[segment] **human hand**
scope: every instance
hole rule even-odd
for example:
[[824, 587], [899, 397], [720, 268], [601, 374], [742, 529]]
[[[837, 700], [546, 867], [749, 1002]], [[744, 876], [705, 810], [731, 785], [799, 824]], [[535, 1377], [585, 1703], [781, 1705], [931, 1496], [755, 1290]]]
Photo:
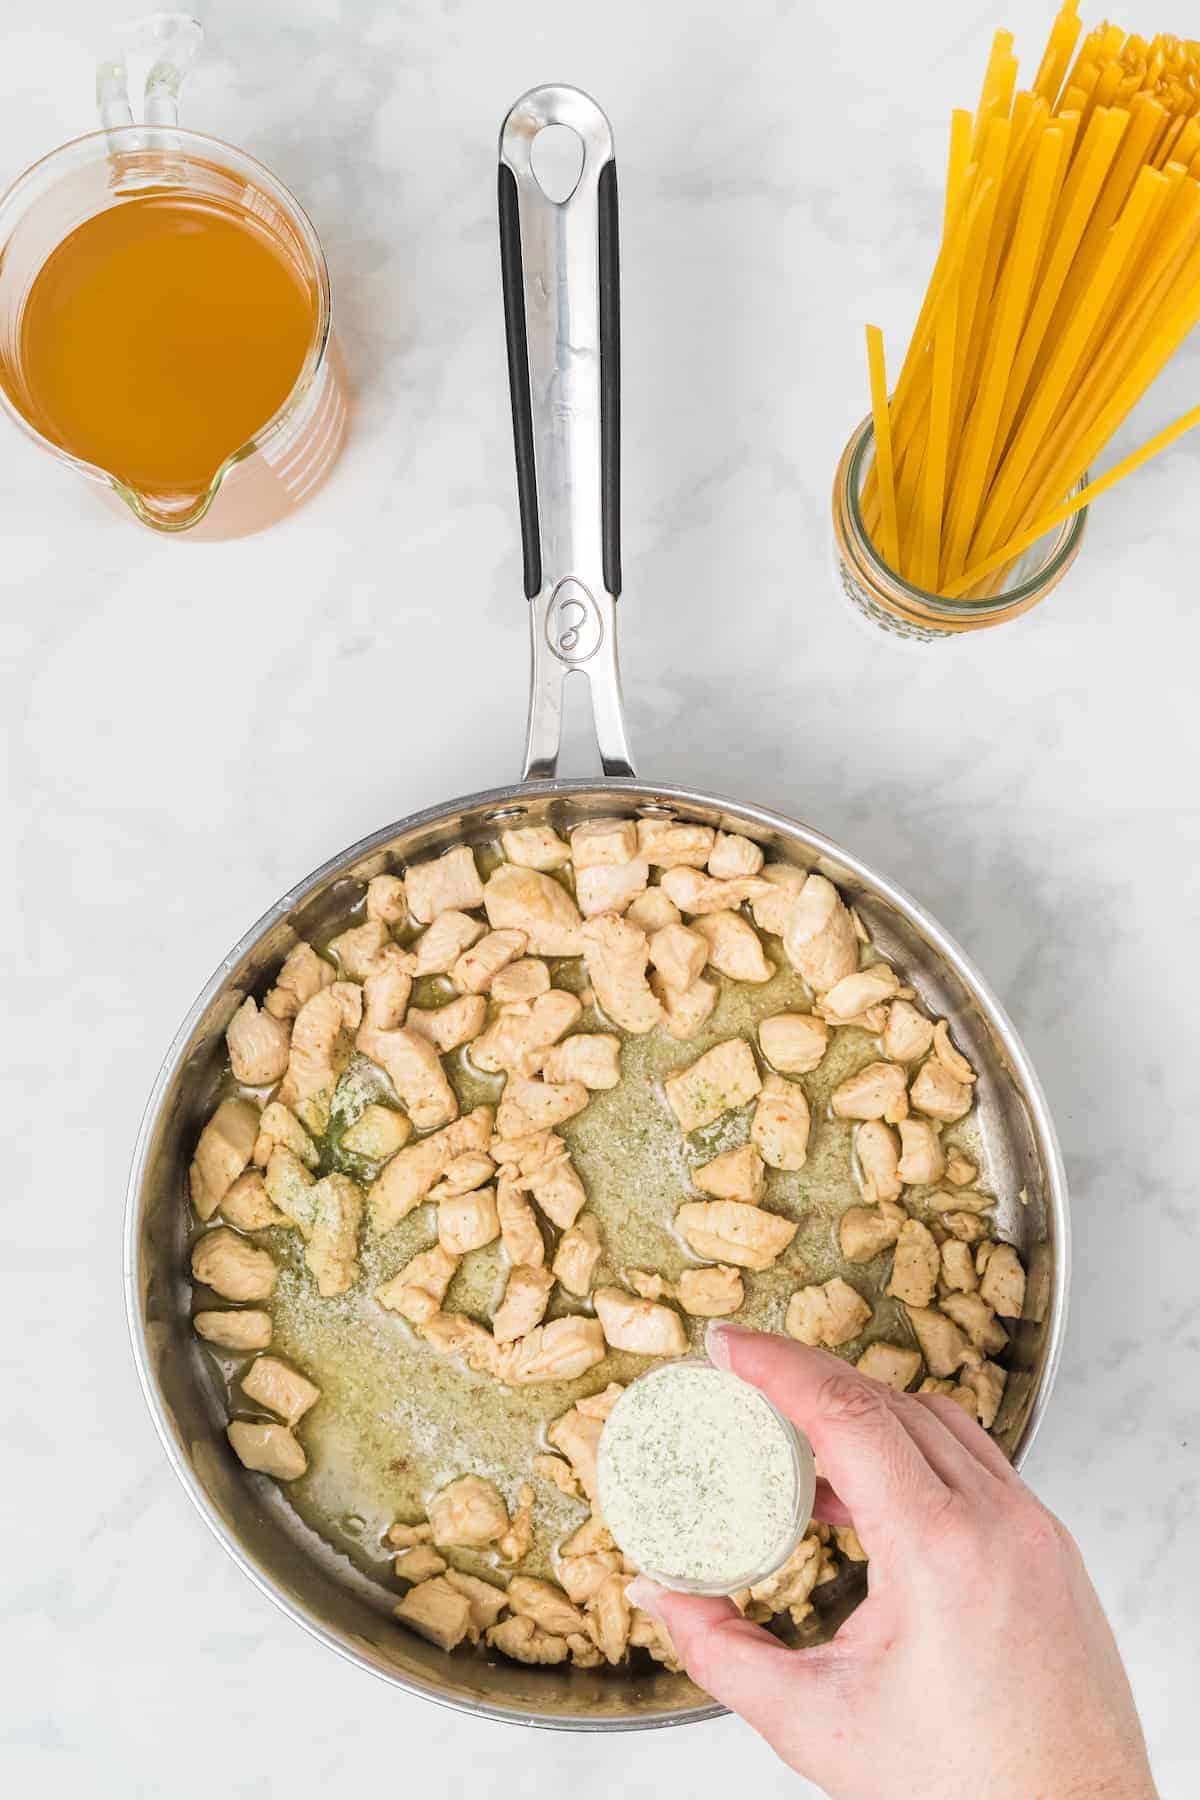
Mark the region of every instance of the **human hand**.
[[690, 1675], [706, 1691], [746, 1719], [791, 1767], [840, 1800], [962, 1800], [1155, 1800], [1155, 1790], [1129, 1685], [1107, 1621], [1072, 1538], [1018, 1477], [992, 1439], [947, 1396], [894, 1393], [830, 1354], [725, 1324], [708, 1329], [709, 1358], [760, 1388], [809, 1437], [826, 1480], [818, 1485], [817, 1517], [854, 1526], [869, 1555], [869, 1596], [827, 1645], [793, 1650], [741, 1616], [731, 1601], [682, 1596], [639, 1579], [629, 1597], [665, 1624]]

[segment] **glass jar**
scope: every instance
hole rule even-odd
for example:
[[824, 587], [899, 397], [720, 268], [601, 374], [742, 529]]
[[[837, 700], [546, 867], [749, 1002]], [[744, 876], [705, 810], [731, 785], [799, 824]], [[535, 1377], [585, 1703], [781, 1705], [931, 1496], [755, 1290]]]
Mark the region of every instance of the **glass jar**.
[[[836, 577], [841, 590], [862, 615], [896, 637], [925, 642], [1004, 623], [1030, 609], [1057, 585], [1077, 557], [1086, 524], [1087, 508], [1082, 508], [1023, 552], [1008, 569], [997, 572], [990, 580], [994, 590], [986, 599], [949, 599], [924, 591], [902, 578], [886, 564], [868, 535], [860, 504], [873, 444], [873, 424], [869, 415], [852, 435], [838, 463], [833, 490]], [[1072, 491], [1077, 493], [1088, 481], [1086, 472]]]

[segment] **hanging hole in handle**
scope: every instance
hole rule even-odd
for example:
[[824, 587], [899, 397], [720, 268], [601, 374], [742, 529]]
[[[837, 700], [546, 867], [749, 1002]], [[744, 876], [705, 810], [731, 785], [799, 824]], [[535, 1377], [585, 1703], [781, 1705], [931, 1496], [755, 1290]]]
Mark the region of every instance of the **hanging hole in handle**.
[[544, 125], [533, 139], [530, 149], [530, 163], [538, 184], [546, 198], [556, 204], [565, 204], [574, 193], [582, 173], [585, 154], [583, 141], [572, 127], [559, 123]]

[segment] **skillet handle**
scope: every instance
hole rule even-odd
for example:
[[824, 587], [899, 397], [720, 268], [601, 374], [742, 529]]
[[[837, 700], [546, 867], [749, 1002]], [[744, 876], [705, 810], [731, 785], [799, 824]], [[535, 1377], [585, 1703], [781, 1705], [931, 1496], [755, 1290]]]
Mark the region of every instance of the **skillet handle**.
[[[533, 89], [514, 104], [501, 129], [499, 181], [500, 248], [526, 595], [530, 603], [532, 668], [524, 779], [554, 777], [561, 738], [563, 682], [575, 670], [587, 676], [604, 773], [617, 777], [634, 775], [624, 720], [616, 640], [616, 598], [620, 590], [620, 394], [619, 269], [616, 170], [610, 124], [597, 104], [576, 88], [554, 85]], [[546, 126], [568, 126], [583, 153], [579, 177], [567, 198], [555, 201], [544, 189], [534, 168], [534, 141]]]

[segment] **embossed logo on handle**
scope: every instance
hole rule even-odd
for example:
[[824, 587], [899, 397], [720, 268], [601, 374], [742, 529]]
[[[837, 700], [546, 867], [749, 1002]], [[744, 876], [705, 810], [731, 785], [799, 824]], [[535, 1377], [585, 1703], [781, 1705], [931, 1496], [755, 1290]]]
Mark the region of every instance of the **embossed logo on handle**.
[[584, 584], [574, 577], [567, 577], [560, 582], [551, 596], [546, 615], [546, 638], [550, 649], [559, 660], [572, 666], [584, 663], [595, 654], [603, 639], [603, 623], [594, 599]]

